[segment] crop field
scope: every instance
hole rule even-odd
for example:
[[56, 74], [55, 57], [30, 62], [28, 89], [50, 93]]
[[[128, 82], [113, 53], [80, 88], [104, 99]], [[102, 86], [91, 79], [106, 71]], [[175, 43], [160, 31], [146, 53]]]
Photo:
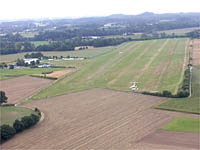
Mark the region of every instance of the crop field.
[[157, 131], [145, 137], [141, 140], [139, 142], [134, 148], [137, 150], [199, 150], [200, 145], [199, 140], [199, 134], [197, 133], [181, 132], [169, 131], [161, 130], [157, 130]]
[[[72, 92], [84, 90], [97, 87], [98, 88], [105, 88], [117, 90], [127, 91], [131, 91], [130, 86], [130, 82], [134, 81], [138, 82], [139, 91], [161, 91], [166, 90], [170, 91], [174, 93], [176, 92], [182, 80], [180, 78], [183, 74], [186, 65], [187, 52], [189, 39], [163, 39], [159, 40], [152, 40], [146, 41], [132, 42], [126, 43], [105, 54], [85, 62], [81, 69], [69, 77], [62, 79], [33, 97], [35, 99], [60, 95]], [[71, 62], [70, 66], [71, 65], [78, 63], [76, 62]]]
[[[99, 48], [93, 48], [84, 50], [74, 51], [59, 51], [45, 52], [41, 52], [46, 56], [64, 56], [79, 57], [83, 57], [92, 58], [98, 56], [99, 56], [106, 53], [111, 51], [114, 50], [115, 47], [103, 47]], [[19, 58], [19, 59], [23, 59], [25, 54], [29, 53], [27, 52], [23, 53], [13, 54], [5, 55], [1, 55], [0, 58], [1, 56], [0, 62], [13, 62]]]
[[32, 114], [36, 114], [33, 110], [26, 108], [22, 107], [8, 106], [4, 107], [6, 106], [2, 107], [0, 107], [0, 125], [7, 124], [11, 126], [12, 126], [15, 120], [21, 118], [25, 116], [28, 116]]
[[[24, 106], [32, 108], [38, 107], [45, 115], [45, 119], [38, 125], [34, 128], [16, 136], [2, 145], [3, 149], [57, 149], [129, 149], [134, 147], [141, 139], [150, 134], [177, 116], [182, 116], [186, 114], [178, 114], [174, 112], [167, 112], [150, 108], [166, 100], [163, 98], [150, 96], [125, 92], [122, 92], [103, 89], [93, 89], [89, 90], [40, 100], [30, 102], [23, 105]], [[175, 147], [181, 147], [184, 149], [180, 144]], [[166, 146], [162, 146], [163, 150]], [[148, 150], [151, 150], [150, 146]]]
[[200, 39], [197, 39], [193, 40], [193, 48], [192, 46], [193, 50], [193, 54], [192, 52], [193, 55], [192, 57], [193, 59], [193, 66], [199, 67], [200, 69]]
[[28, 98], [34, 94], [35, 94], [44, 88], [48, 87], [53, 81], [52, 80], [37, 78], [36, 77], [22, 76], [23, 77], [12, 78], [14, 79], [9, 79], [1, 81], [0, 82], [0, 89], [4, 91], [5, 91], [6, 95], [8, 98], [8, 103], [10, 103], [14, 104], [22, 101]]
[[170, 30], [160, 31], [157, 33], [161, 33], [165, 32], [167, 34], [173, 34], [171, 33], [179, 34], [183, 34], [194, 31], [195, 30], [199, 29], [199, 27], [194, 27], [192, 28], [188, 28], [178, 29]]

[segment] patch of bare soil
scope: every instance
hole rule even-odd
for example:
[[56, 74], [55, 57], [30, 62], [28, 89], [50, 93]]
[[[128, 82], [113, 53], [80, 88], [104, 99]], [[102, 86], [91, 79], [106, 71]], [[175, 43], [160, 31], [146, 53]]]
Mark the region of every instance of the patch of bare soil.
[[1, 90], [5, 91], [6, 95], [8, 98], [8, 103], [12, 103], [14, 104], [26, 99], [35, 94], [41, 90], [49, 86], [53, 81], [51, 80], [39, 78], [27, 76], [21, 76], [23, 77], [19, 77], [5, 80], [1, 81], [0, 82], [0, 90]]
[[69, 69], [71, 70], [66, 70], [56, 71], [49, 74], [40, 74], [37, 76], [44, 76], [51, 77], [60, 78], [70, 74], [74, 72], [76, 70], [74, 69]]
[[196, 149], [196, 150], [200, 148], [199, 138], [200, 138], [198, 133], [194, 133], [178, 132], [170, 131], [158, 130], [158, 131], [145, 137], [141, 140], [139, 145], [142, 145], [139, 147], [141, 147], [147, 144], [152, 144], [151, 148], [152, 147], [156, 147], [156, 145], [159, 145], [159, 147], [164, 149], [166, 146], [170, 146], [175, 148], [176, 146], [176, 149]]

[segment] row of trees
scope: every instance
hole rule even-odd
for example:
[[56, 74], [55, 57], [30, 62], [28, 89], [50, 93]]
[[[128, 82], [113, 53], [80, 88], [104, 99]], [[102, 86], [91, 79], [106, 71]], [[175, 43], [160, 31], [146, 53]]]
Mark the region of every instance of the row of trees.
[[32, 114], [29, 116], [25, 116], [20, 119], [22, 120], [15, 120], [15, 123], [14, 121], [13, 126], [7, 125], [5, 124], [0, 126], [0, 135], [1, 133], [0, 139], [0, 143], [2, 143], [11, 138], [17, 133], [22, 132], [22, 131], [31, 127], [36, 124], [39, 120], [40, 117], [38, 115]]
[[[79, 39], [81, 38], [76, 38], [76, 39], [61, 41], [55, 41], [51, 42], [47, 45], [45, 45], [33, 46], [35, 45], [29, 42], [22, 43], [6, 42], [2, 42], [2, 46], [0, 48], [0, 54], [8, 54], [24, 52], [39, 51], [71, 51], [75, 49], [75, 47], [80, 46], [92, 46], [96, 47], [114, 45], [120, 44], [123, 42], [129, 41], [132, 39], [128, 38], [116, 38], [110, 39], [112, 38], [106, 39], [107, 38], [103, 39], [87, 40]], [[33, 57], [28, 55], [25, 57]]]
[[[32, 114], [29, 116], [25, 116], [20, 119], [22, 120], [18, 120], [18, 119], [14, 121], [13, 126], [7, 125], [5, 124], [0, 126], [0, 144], [14, 136], [17, 133], [22, 132], [22, 131], [31, 127], [37, 123], [39, 121], [41, 114], [39, 110], [40, 109], [35, 108], [35, 112], [39, 115]], [[0, 91], [0, 106], [3, 103], [7, 103], [7, 101], [8, 97], [6, 95], [4, 91]], [[1, 106], [4, 107], [8, 107], [6, 106]]]
[[[30, 42], [21, 42], [5, 41], [1, 41], [0, 54], [8, 54], [24, 52], [39, 51], [71, 51], [75, 49], [75, 47], [80, 46], [92, 46], [96, 47], [109, 46], [117, 45], [123, 43], [123, 42], [141, 40], [161, 39], [164, 38], [181, 38], [185, 37], [198, 38], [200, 37], [200, 32], [198, 31], [193, 31], [195, 32], [191, 32], [185, 35], [181, 35], [161, 33], [159, 34], [154, 32], [150, 34], [147, 34], [143, 33], [140, 38], [109, 38], [89, 39], [82, 39], [78, 37], [77, 38], [69, 39], [66, 40], [63, 36], [63, 39], [60, 41], [52, 41], [48, 43], [50, 44], [40, 45], [36, 46]], [[33, 56], [26, 56], [27, 58]], [[40, 39], [43, 40], [48, 40], [46, 39]]]

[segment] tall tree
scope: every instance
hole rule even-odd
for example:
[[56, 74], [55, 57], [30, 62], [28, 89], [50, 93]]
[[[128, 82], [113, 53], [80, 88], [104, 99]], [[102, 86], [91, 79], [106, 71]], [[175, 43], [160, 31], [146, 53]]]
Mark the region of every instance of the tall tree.
[[0, 105], [3, 103], [7, 103], [7, 102], [8, 96], [7, 98], [4, 91], [0, 91]]

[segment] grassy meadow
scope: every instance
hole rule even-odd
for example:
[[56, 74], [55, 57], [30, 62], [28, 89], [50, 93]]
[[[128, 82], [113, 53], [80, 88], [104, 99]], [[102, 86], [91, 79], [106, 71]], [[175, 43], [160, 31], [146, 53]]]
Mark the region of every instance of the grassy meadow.
[[33, 41], [30, 43], [34, 44], [35, 48], [36, 47], [40, 45], [48, 45], [50, 43], [47, 41]]
[[[169, 39], [151, 40], [145, 41], [131, 42], [125, 43], [117, 47], [110, 51], [98, 56], [93, 59], [82, 61], [85, 65], [78, 64], [80, 66], [79, 71], [75, 72], [71, 76], [62, 79], [56, 82], [48, 88], [43, 90], [39, 93], [32, 98], [36, 99], [54, 96], [84, 90], [92, 88], [105, 88], [117, 90], [127, 91], [131, 91], [130, 86], [130, 81], [136, 81], [140, 83], [138, 83], [139, 91], [159, 91], [168, 90], [174, 93], [179, 85], [180, 77], [182, 74], [182, 68], [184, 60], [188, 39], [184, 38], [185, 39]], [[72, 65], [77, 65], [77, 60], [69, 63]], [[61, 61], [55, 63], [65, 63]]]
[[21, 36], [28, 38], [33, 38], [36, 34], [37, 36], [38, 32], [27, 32], [25, 33], [21, 33], [20, 32]]
[[182, 118], [177, 118], [174, 120], [163, 126], [162, 129], [169, 131], [185, 132], [200, 133], [200, 123], [198, 118], [188, 118], [180, 117]]
[[[53, 51], [43, 52], [42, 51], [43, 55], [48, 56], [65, 56], [80, 57], [84, 57], [91, 58], [99, 56], [110, 51], [114, 50], [115, 47], [102, 47], [100, 48], [93, 48], [84, 50], [74, 51]], [[5, 62], [7, 63], [16, 61], [18, 58], [21, 59], [23, 59], [25, 54], [26, 54], [29, 52], [23, 52], [25, 53], [12, 54], [6, 55], [2, 55], [0, 56], [1, 60], [0, 58], [0, 64], [1, 62]], [[38, 44], [36, 41], [35, 44]], [[47, 42], [46, 40], [45, 42]], [[30, 51], [29, 54], [30, 53], [31, 53]]]
[[168, 101], [161, 104], [157, 106], [156, 107], [156, 108], [161, 109], [177, 111], [184, 112], [199, 114], [200, 114], [200, 91], [200, 69], [198, 68], [193, 67], [192, 74], [192, 96], [189, 98], [184, 98], [180, 99], [180, 98], [175, 99], [171, 99]]
[[46, 72], [57, 71], [65, 69], [63, 68], [24, 68], [22, 69], [0, 69], [0, 80], [2, 80], [15, 77], [26, 75], [39, 74]]
[[3, 106], [5, 107], [0, 107], [0, 125], [7, 124], [12, 126], [15, 120], [18, 119], [19, 119], [25, 116], [28, 116], [32, 114], [38, 115], [32, 110], [27, 108], [22, 107], [8, 106]]

